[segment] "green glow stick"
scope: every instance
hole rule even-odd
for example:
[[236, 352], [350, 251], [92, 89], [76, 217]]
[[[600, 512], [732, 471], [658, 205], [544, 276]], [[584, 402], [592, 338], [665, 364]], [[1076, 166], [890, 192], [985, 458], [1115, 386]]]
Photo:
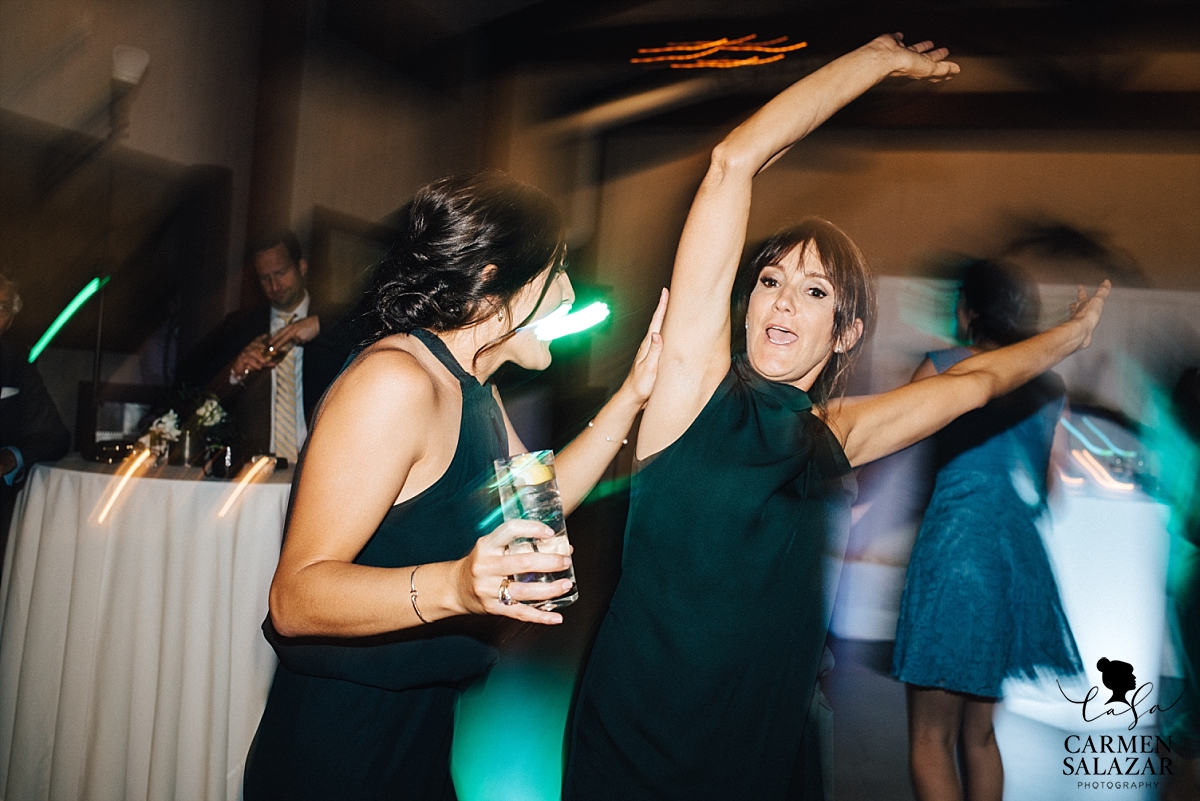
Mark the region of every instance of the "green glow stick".
[[610, 312], [607, 304], [602, 302], [595, 302], [581, 310], [560, 316], [553, 314], [533, 325], [537, 339], [544, 341], [551, 341], [560, 337], [579, 332], [596, 325], [608, 317]]
[[60, 313], [30, 351], [28, 362], [32, 363], [39, 357], [52, 340], [81, 307], [109, 281], [112, 276], [106, 276], [102, 279], [98, 277], [91, 280]]

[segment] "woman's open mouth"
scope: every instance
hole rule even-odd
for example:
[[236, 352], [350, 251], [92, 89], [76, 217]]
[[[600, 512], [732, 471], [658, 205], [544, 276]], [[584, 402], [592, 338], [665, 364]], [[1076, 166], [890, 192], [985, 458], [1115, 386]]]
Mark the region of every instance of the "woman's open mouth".
[[767, 339], [773, 344], [780, 345], [787, 345], [793, 343], [798, 339], [798, 335], [791, 331], [785, 328], [777, 326], [769, 326], [766, 330]]

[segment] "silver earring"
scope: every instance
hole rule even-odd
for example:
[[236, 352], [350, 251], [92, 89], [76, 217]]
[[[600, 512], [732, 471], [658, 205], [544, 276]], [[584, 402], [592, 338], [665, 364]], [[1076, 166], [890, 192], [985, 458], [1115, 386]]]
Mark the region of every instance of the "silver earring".
[[502, 310], [497, 312], [497, 320], [502, 323], [504, 319], [504, 315]]
[[841, 354], [843, 352], [843, 348], [839, 345], [840, 346], [835, 346], [834, 352], [837, 354]]

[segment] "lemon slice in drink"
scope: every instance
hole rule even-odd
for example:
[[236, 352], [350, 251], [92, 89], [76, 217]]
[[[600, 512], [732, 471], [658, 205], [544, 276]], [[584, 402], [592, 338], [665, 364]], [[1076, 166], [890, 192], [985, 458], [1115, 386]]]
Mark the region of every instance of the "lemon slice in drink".
[[514, 475], [514, 484], [518, 486], [533, 486], [542, 484], [555, 478], [553, 469], [541, 463], [534, 454], [524, 454], [513, 458], [512, 471]]

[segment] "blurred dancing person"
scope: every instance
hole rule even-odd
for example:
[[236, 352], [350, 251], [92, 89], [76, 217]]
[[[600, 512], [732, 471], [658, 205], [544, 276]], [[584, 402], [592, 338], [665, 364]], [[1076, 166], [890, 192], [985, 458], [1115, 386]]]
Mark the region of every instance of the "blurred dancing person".
[[[750, 262], [737, 285], [737, 301], [745, 316], [731, 317], [730, 300], [744, 243], [754, 176], [843, 106], [889, 75], [938, 81], [959, 71], [930, 41], [906, 47], [900, 35], [884, 35], [806, 77], [772, 100], [718, 144], [687, 219], [675, 262], [658, 379], [646, 407], [636, 449], [642, 465], [634, 484], [620, 581], [595, 643], [575, 706], [565, 793], [567, 799], [771, 799], [823, 797], [819, 752], [809, 714], [826, 632], [821, 569], [827, 537], [848, 522], [851, 466], [881, 457], [927, 436], [958, 415], [1023, 384], [1089, 341], [1108, 290], [1105, 285], [1090, 299], [1083, 294], [1071, 321], [1030, 341], [977, 356], [946, 373], [879, 396], [844, 401], [838, 389], [873, 317], [873, 285], [862, 254], [844, 233], [826, 221], [810, 220], [780, 233]], [[734, 332], [745, 333], [745, 352], [731, 353]]]
[[[1005, 677], [1079, 673], [1083, 669], [1036, 524], [1046, 508], [1047, 473], [1055, 427], [1066, 403], [1063, 382], [1049, 371], [954, 421], [934, 437], [935, 485], [909, 562], [894, 651], [894, 674], [907, 685], [911, 771], [915, 791], [921, 801], [968, 798], [1000, 801], [1004, 772], [992, 725], [993, 709]], [[929, 353], [912, 378], [919, 385], [969, 359], [1027, 339], [1035, 333], [1040, 304], [1036, 288], [1014, 270], [989, 261], [975, 261], [963, 270], [956, 308], [958, 336], [969, 345]], [[962, 759], [960, 780], [956, 750]]]
[[[1189, 547], [1179, 549], [1185, 562], [1174, 571], [1177, 576], [1172, 599], [1172, 609], [1181, 647], [1179, 655], [1183, 670], [1182, 695], [1176, 705], [1172, 721], [1166, 729], [1176, 766], [1175, 775], [1164, 777], [1161, 797], [1167, 801], [1192, 801], [1200, 797], [1200, 638], [1200, 478], [1195, 469], [1200, 460], [1194, 454], [1190, 462], [1192, 470], [1173, 483], [1177, 487], [1175, 501], [1179, 530]], [[1200, 369], [1190, 366], [1179, 379], [1171, 396], [1172, 415], [1186, 437], [1193, 454], [1200, 448]], [[1179, 458], [1177, 463], [1186, 471], [1190, 460]]]
[[[488, 378], [505, 361], [539, 371], [551, 363], [548, 347], [529, 326], [574, 297], [563, 268], [564, 242], [559, 214], [544, 193], [494, 172], [442, 179], [420, 190], [406, 210], [397, 238], [377, 273], [366, 323], [372, 341], [334, 383], [320, 406], [296, 476], [283, 549], [271, 589], [267, 632], [282, 660], [246, 766], [246, 799], [453, 799], [449, 760], [455, 703], [461, 684], [485, 672], [496, 657], [488, 621], [468, 616], [494, 615], [538, 624], [558, 624], [562, 615], [519, 602], [554, 598], [569, 590], [570, 580], [508, 584], [514, 573], [564, 571], [571, 557], [550, 553], [505, 554], [505, 546], [516, 537], [548, 538], [552, 530], [534, 521], [508, 521], [486, 533], [496, 507], [493, 460], [524, 451]], [[648, 333], [630, 375], [588, 428], [557, 456], [558, 478], [565, 511], [578, 505], [613, 457], [652, 387], [661, 339]], [[662, 302], [651, 327], [655, 332], [663, 314]]]

